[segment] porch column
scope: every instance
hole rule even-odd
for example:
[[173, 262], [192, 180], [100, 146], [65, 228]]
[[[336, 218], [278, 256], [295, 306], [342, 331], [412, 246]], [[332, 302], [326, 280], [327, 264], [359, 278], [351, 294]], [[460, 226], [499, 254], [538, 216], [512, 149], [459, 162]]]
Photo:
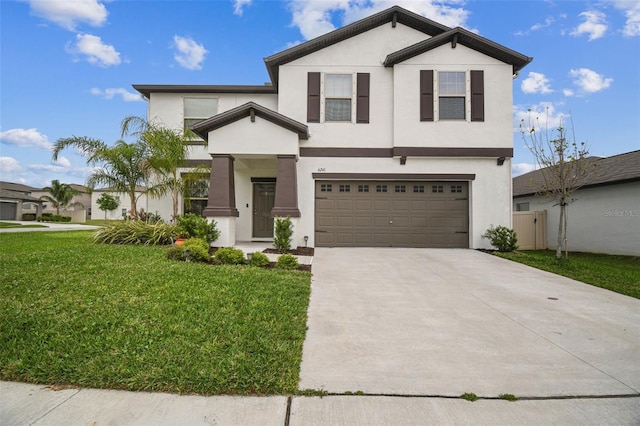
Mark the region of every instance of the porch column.
[[271, 216], [276, 217], [284, 217], [289, 216], [293, 218], [299, 218], [301, 214], [298, 208], [297, 193], [297, 180], [296, 163], [297, 159], [295, 155], [277, 155], [277, 174], [274, 206], [271, 212]]
[[217, 246], [224, 247], [233, 246], [235, 243], [235, 235], [236, 219], [239, 215], [235, 202], [234, 164], [234, 157], [227, 154], [212, 154], [212, 158], [207, 207], [203, 211], [203, 215], [211, 221], [216, 221], [220, 236], [215, 243]]

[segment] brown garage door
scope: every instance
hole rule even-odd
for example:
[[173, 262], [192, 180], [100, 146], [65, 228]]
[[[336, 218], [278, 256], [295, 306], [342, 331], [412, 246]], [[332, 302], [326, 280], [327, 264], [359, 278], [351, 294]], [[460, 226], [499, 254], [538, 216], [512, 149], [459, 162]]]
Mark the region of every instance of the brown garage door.
[[315, 244], [320, 247], [342, 246], [347, 247], [419, 247], [468, 248], [468, 182], [424, 182], [402, 181], [316, 181]]

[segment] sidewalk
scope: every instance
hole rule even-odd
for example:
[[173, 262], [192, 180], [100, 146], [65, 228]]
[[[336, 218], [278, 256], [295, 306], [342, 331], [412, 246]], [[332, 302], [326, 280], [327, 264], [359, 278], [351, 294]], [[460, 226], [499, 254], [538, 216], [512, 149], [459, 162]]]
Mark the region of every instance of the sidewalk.
[[280, 426], [323, 425], [401, 425], [450, 424], [505, 425], [509, 424], [528, 425], [560, 424], [567, 425], [638, 425], [640, 421], [640, 397], [506, 401], [502, 400], [480, 400], [471, 402], [460, 399], [429, 397], [352, 396], [296, 397], [182, 396], [169, 394], [87, 389], [70, 389], [54, 391], [44, 386], [0, 381], [0, 424], [4, 426], [23, 425], [186, 425], [276, 425]]
[[32, 221], [2, 221], [23, 225], [38, 225], [42, 227], [28, 227], [6, 228], [0, 228], [0, 233], [30, 232], [42, 232], [61, 231], [84, 230], [92, 230], [99, 229], [99, 226], [65, 223], [38, 222]]

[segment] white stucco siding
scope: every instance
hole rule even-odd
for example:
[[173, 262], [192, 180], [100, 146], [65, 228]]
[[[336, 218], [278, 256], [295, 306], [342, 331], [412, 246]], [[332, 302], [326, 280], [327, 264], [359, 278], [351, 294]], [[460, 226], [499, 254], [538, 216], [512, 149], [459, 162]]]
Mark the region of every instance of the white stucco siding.
[[[430, 147], [512, 147], [512, 132], [513, 90], [512, 67], [459, 44], [454, 50], [449, 43], [438, 48], [415, 57], [394, 66], [394, 80], [393, 87], [395, 111], [394, 116], [394, 134], [393, 138], [395, 146]], [[467, 80], [465, 96], [467, 103], [465, 120], [438, 120], [438, 71], [452, 71], [465, 72]], [[470, 110], [470, 91], [469, 70], [484, 70], [484, 122], [469, 122]], [[435, 79], [434, 86], [434, 109], [435, 121], [420, 122], [420, 70], [433, 70]]]
[[511, 203], [510, 199], [511, 177], [510, 166], [507, 160], [503, 166], [496, 166], [496, 159], [466, 158], [461, 159], [451, 158], [410, 158], [403, 167], [398, 159], [384, 158], [320, 158], [302, 157], [298, 162], [298, 199], [301, 216], [298, 224], [300, 233], [296, 234], [301, 238], [305, 235], [309, 236], [309, 246], [314, 245], [315, 209], [315, 194], [312, 173], [350, 173], [406, 173], [465, 174], [476, 174], [475, 180], [470, 181], [469, 220], [469, 248], [491, 248], [487, 241], [480, 236], [492, 225], [503, 225], [511, 227]]
[[247, 117], [210, 132], [209, 136], [208, 153], [213, 154], [252, 155], [298, 155], [298, 134], [277, 125], [256, 115], [254, 123]]
[[[576, 200], [568, 206], [568, 243], [569, 251], [590, 252], [640, 256], [640, 182], [627, 183], [582, 189], [573, 193]], [[558, 225], [560, 209], [555, 203], [542, 196], [517, 197], [513, 200], [514, 204], [528, 202], [530, 210], [547, 210], [547, 244], [550, 249], [555, 249], [557, 245]]]
[[[387, 55], [408, 46], [429, 38], [425, 34], [400, 24], [394, 28], [388, 23], [369, 31], [308, 55], [280, 67], [279, 74], [279, 112], [309, 126], [311, 138], [304, 146], [315, 147], [361, 147], [388, 148], [392, 147], [393, 85], [393, 69], [382, 66]], [[352, 74], [354, 96], [352, 98], [352, 114], [354, 120], [350, 123], [324, 122], [324, 102], [321, 98], [321, 123], [307, 123], [307, 76], [308, 72], [322, 72], [321, 90], [323, 91], [325, 74]], [[355, 97], [356, 73], [370, 73], [370, 110], [369, 123], [355, 123], [356, 101]]]

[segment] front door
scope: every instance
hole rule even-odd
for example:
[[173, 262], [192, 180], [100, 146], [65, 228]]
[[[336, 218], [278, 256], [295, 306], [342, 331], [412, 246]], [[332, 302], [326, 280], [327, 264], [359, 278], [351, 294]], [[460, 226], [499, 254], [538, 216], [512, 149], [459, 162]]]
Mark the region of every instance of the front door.
[[262, 182], [253, 184], [253, 238], [273, 238], [273, 219], [271, 216], [271, 212], [274, 206], [275, 196], [275, 182]]

